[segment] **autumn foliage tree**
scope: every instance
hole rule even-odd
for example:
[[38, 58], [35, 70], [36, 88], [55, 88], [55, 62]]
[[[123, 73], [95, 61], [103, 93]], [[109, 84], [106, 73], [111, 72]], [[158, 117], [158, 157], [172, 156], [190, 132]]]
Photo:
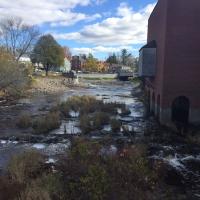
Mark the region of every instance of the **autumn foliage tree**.
[[98, 62], [96, 58], [94, 58], [92, 54], [89, 54], [86, 60], [86, 62], [84, 68], [85, 70], [90, 72], [94, 72], [98, 71]]
[[28, 84], [29, 80], [28, 71], [27, 73], [26, 69], [23, 64], [19, 64], [15, 59], [13, 55], [6, 50], [6, 48], [2, 47], [0, 47], [0, 91], [9, 95], [10, 96], [14, 96], [19, 95], [23, 93], [25, 89]]

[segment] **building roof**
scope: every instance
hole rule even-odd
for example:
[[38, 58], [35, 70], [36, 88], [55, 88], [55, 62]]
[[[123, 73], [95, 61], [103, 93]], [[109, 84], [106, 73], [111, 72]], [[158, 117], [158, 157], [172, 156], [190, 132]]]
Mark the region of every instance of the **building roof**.
[[156, 42], [157, 41], [153, 40], [151, 41], [142, 47], [139, 51], [140, 51], [145, 48], [156, 48], [157, 46]]

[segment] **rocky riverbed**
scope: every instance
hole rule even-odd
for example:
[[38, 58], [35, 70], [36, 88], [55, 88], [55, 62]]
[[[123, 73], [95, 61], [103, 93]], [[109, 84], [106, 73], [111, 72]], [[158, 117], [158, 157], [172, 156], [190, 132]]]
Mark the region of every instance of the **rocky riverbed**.
[[[107, 81], [86, 81], [82, 82], [83, 87], [69, 87], [64, 85], [59, 92], [53, 94], [54, 89], [60, 86], [64, 82], [60, 79], [57, 86], [54, 81], [49, 79], [50, 85], [54, 85], [51, 93], [39, 92], [29, 98], [25, 98], [9, 105], [2, 105], [0, 108], [0, 128], [1, 132], [0, 139], [0, 168], [5, 167], [7, 162], [12, 155], [28, 149], [35, 149], [47, 155], [47, 162], [52, 162], [56, 161], [57, 157], [69, 148], [72, 137], [79, 137], [81, 134], [78, 124], [77, 113], [72, 113], [72, 118], [62, 121], [60, 128], [52, 131], [47, 135], [33, 135], [31, 129], [21, 129], [17, 128], [16, 123], [19, 117], [24, 113], [28, 113], [33, 117], [45, 115], [52, 107], [72, 96], [91, 95], [106, 102], [116, 102], [125, 103], [131, 112], [125, 116], [118, 116], [118, 119], [126, 126], [134, 131], [134, 135], [124, 134], [122, 131], [117, 134], [110, 134], [111, 130], [109, 125], [105, 126], [101, 131], [95, 131], [88, 136], [92, 140], [99, 140], [109, 138], [107, 152], [115, 153], [120, 143], [132, 145], [139, 143], [145, 143], [148, 147], [149, 159], [156, 163], [159, 162], [166, 167], [166, 174], [162, 174], [168, 184], [174, 185], [187, 194], [189, 199], [198, 199], [200, 194], [200, 147], [197, 145], [192, 145], [172, 131], [161, 127], [152, 119], [147, 121], [144, 117], [145, 111], [143, 103], [141, 101], [141, 92], [136, 84], [129, 82]], [[43, 79], [44, 83], [42, 87], [46, 87], [46, 83]]]

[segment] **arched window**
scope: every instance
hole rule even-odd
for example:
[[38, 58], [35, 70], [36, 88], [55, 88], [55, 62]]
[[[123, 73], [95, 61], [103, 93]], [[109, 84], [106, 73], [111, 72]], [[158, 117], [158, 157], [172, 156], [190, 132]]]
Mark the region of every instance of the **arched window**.
[[188, 98], [184, 96], [179, 96], [181, 97], [178, 97], [173, 101], [172, 106], [172, 120], [173, 122], [177, 122], [181, 123], [186, 124], [189, 122], [189, 114], [190, 106], [190, 102]]

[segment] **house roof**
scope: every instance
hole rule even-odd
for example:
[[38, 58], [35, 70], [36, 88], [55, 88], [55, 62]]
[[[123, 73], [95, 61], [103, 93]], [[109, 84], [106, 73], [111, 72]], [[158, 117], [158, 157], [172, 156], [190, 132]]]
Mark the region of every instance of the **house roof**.
[[139, 51], [140, 51], [145, 48], [156, 48], [157, 46], [156, 42], [157, 41], [153, 40], [151, 41], [142, 47]]

